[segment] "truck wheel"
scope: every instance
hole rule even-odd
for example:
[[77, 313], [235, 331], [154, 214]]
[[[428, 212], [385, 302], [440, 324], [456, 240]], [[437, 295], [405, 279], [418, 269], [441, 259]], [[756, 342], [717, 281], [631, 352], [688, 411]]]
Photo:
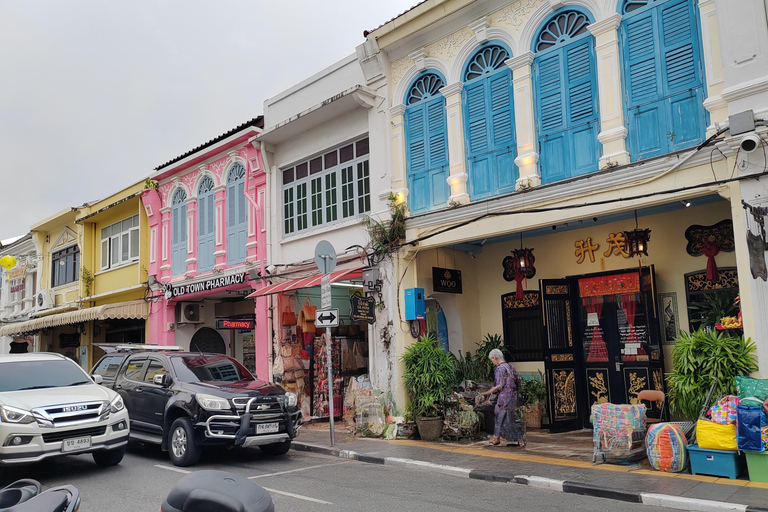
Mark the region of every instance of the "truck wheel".
[[201, 447], [197, 445], [192, 424], [188, 417], [178, 417], [172, 424], [169, 434], [168, 444], [169, 456], [172, 463], [177, 466], [189, 466], [193, 465], [200, 459], [201, 453]]
[[101, 450], [93, 452], [92, 455], [95, 463], [99, 466], [105, 467], [114, 466], [120, 463], [123, 458], [126, 451], [126, 446], [122, 446], [122, 447], [110, 450]]
[[291, 441], [289, 440], [284, 442], [261, 445], [259, 447], [262, 452], [267, 455], [281, 455], [286, 454], [289, 450], [291, 446]]

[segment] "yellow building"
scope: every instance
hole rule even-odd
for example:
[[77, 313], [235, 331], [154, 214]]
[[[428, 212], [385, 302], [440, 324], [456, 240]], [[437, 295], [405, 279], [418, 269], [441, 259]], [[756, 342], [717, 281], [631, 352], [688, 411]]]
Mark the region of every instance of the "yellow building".
[[144, 299], [147, 286], [146, 263], [149, 249], [146, 239], [146, 216], [142, 210], [139, 197], [145, 182], [140, 182], [98, 201], [75, 208], [66, 209], [32, 226], [31, 231], [40, 256], [37, 291], [31, 320], [2, 327], [0, 336], [22, 333], [38, 333], [38, 350], [62, 353], [77, 361], [87, 370], [104, 353], [93, 345], [101, 342], [144, 343], [148, 305]]

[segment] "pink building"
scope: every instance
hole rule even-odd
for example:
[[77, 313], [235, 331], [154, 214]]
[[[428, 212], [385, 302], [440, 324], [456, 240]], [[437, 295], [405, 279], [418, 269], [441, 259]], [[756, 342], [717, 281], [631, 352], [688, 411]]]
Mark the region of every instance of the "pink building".
[[149, 188], [141, 194], [149, 223], [149, 253], [148, 270], [151, 300], [146, 342], [167, 345], [177, 345], [193, 351], [224, 353], [234, 356], [262, 378], [269, 379], [269, 348], [266, 298], [244, 299], [248, 294], [262, 287], [260, 272], [266, 257], [266, 227], [263, 207], [266, 184], [261, 152], [252, 141], [263, 129], [263, 118], [259, 116], [157, 168], [151, 179], [157, 182], [157, 188]]

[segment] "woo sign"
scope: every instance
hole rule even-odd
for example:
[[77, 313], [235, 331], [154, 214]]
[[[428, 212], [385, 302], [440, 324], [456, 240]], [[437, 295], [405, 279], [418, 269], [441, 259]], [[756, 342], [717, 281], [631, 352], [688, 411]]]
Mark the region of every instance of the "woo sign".
[[433, 285], [433, 291], [438, 292], [462, 294], [462, 278], [460, 270], [435, 267], [432, 267]]

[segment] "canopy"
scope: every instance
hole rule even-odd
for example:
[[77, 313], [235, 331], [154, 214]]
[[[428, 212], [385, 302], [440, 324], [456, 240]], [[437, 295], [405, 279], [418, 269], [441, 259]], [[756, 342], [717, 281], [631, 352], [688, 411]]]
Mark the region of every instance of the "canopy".
[[31, 320], [11, 324], [0, 327], [0, 336], [6, 336], [63, 325], [83, 323], [91, 320], [122, 319], [146, 319], [148, 315], [148, 304], [143, 300], [132, 301], [110, 304], [57, 314]]
[[[279, 293], [287, 292], [293, 290], [312, 287], [320, 285], [323, 274], [316, 274], [311, 276], [302, 278], [294, 279], [275, 284], [270, 285], [256, 291], [245, 298], [254, 298]], [[352, 268], [354, 269], [339, 270], [330, 274], [330, 282], [333, 283], [343, 280], [358, 279], [362, 277], [362, 268]]]

